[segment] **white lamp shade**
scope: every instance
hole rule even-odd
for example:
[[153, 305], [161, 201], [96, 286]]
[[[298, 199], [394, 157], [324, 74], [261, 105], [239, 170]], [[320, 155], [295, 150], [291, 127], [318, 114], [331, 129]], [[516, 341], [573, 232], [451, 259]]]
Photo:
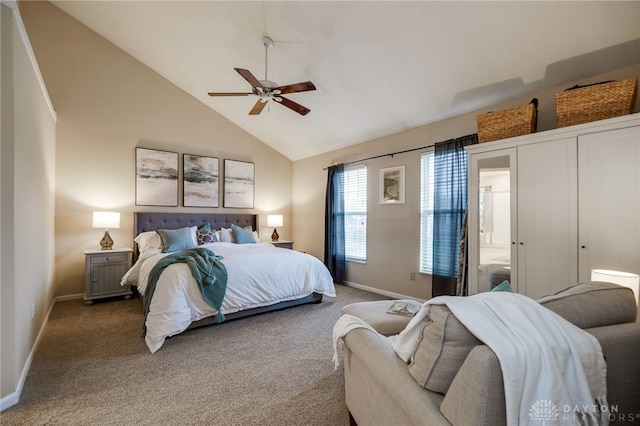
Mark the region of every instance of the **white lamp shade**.
[[639, 302], [640, 284], [640, 276], [636, 274], [624, 272], [599, 269], [595, 269], [591, 271], [591, 281], [599, 281], [617, 284], [632, 289], [637, 303]]
[[93, 212], [93, 228], [116, 229], [120, 227], [120, 212]]
[[267, 215], [267, 226], [270, 227], [282, 227], [283, 225], [283, 215]]

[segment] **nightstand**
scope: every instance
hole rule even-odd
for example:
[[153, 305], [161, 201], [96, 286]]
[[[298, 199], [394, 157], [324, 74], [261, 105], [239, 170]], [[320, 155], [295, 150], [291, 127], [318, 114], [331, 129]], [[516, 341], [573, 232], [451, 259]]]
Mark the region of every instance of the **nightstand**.
[[130, 248], [115, 248], [111, 250], [104, 250], [96, 249], [84, 251], [85, 257], [85, 292], [84, 296], [85, 304], [89, 305], [93, 304], [93, 299], [98, 299], [123, 295], [127, 299], [131, 298], [132, 294], [131, 286], [121, 286], [120, 283], [122, 278], [131, 266], [132, 254], [133, 250]]
[[281, 248], [289, 249], [293, 249], [293, 246], [294, 242], [292, 241], [288, 241], [280, 240], [278, 241], [271, 241], [270, 243], [275, 246]]

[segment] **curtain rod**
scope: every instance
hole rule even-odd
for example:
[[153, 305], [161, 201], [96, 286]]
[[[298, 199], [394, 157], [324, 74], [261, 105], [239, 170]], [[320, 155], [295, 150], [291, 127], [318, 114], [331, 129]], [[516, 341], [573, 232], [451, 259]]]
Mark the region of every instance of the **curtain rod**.
[[[356, 163], [363, 162], [368, 160], [380, 158], [389, 156], [393, 157], [395, 155], [421, 150], [433, 147], [435, 146], [435, 144], [431, 144], [431, 145], [424, 146], [416, 148], [393, 152], [394, 153], [383, 154], [375, 156], [368, 157], [366, 158], [343, 163], [344, 165], [348, 165]], [[328, 166], [322, 169], [327, 171]]]

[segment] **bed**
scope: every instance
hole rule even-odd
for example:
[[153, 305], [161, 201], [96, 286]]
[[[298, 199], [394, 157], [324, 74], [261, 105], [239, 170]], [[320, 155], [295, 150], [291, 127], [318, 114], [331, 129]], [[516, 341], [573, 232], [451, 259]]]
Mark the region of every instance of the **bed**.
[[[257, 232], [252, 232], [256, 240], [249, 244], [228, 241], [228, 234], [216, 234], [222, 241], [205, 243], [197, 247], [207, 249], [221, 257], [228, 274], [227, 288], [220, 310], [226, 321], [252, 315], [309, 303], [321, 303], [323, 296], [336, 297], [335, 288], [330, 274], [322, 262], [310, 255], [292, 250], [276, 247], [269, 243], [257, 242]], [[155, 284], [153, 295], [147, 302], [148, 310], [144, 324], [146, 329], [145, 340], [150, 351], [154, 353], [162, 346], [166, 338], [176, 335], [190, 328], [218, 323], [218, 311], [206, 302], [186, 263], [176, 263], [166, 267]], [[208, 223], [212, 231], [242, 228], [250, 232], [257, 229], [257, 216], [248, 214], [213, 214], [136, 212], [134, 216], [134, 264], [123, 278], [121, 283], [136, 286], [140, 294], [144, 296], [153, 266], [169, 255], [143, 238], [156, 238], [157, 231], [180, 230], [199, 228]]]

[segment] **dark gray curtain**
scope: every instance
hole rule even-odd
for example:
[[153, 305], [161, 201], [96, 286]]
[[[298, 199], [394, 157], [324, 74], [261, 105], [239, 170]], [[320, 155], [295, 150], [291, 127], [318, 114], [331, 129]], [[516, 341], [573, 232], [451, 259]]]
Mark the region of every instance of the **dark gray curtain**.
[[326, 196], [325, 225], [324, 262], [332, 276], [335, 283], [344, 283], [346, 265], [345, 258], [345, 237], [344, 214], [344, 164], [339, 164], [328, 168], [328, 175]]
[[434, 169], [434, 215], [432, 296], [447, 295], [456, 295], [457, 291], [461, 256], [461, 240], [467, 203], [467, 157], [464, 146], [479, 143], [476, 134], [442, 142], [435, 144]]

